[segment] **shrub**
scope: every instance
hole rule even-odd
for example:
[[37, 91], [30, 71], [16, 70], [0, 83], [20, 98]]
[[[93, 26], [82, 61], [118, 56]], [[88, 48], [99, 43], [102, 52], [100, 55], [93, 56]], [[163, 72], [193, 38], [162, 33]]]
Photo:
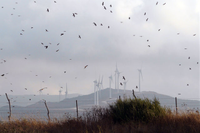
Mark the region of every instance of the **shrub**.
[[109, 105], [109, 110], [111, 117], [115, 123], [122, 123], [131, 121], [140, 122], [148, 122], [155, 118], [161, 117], [166, 115], [166, 109], [160, 106], [160, 102], [155, 98], [152, 100], [146, 99], [148, 98], [143, 99], [137, 98], [132, 99], [130, 98], [126, 98], [123, 100], [119, 99], [113, 104]]

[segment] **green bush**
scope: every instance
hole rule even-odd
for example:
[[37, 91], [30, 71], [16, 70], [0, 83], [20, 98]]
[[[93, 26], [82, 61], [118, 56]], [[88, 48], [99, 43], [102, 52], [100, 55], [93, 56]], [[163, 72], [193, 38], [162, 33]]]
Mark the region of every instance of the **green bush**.
[[148, 122], [153, 119], [156, 118], [161, 117], [166, 115], [166, 109], [160, 106], [160, 102], [155, 98], [152, 100], [146, 99], [148, 98], [143, 99], [137, 98], [133, 99], [129, 98], [125, 98], [124, 100], [119, 99], [113, 104], [109, 105], [109, 109], [110, 115], [114, 122], [117, 123], [122, 123], [131, 121], [140, 122]]

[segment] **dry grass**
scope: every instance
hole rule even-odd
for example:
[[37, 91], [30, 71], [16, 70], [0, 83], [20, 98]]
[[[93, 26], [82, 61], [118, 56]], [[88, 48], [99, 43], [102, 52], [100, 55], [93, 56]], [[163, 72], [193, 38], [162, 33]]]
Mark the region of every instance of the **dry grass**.
[[131, 119], [125, 122], [117, 122], [113, 121], [111, 113], [109, 108], [102, 108], [94, 107], [93, 109], [85, 112], [83, 116], [78, 119], [75, 119], [67, 115], [66, 115], [64, 119], [60, 120], [55, 119], [49, 122], [37, 119], [27, 119], [15, 120], [8, 122], [0, 122], [0, 133], [200, 133], [200, 114], [197, 112], [188, 112], [190, 113], [181, 112], [177, 116], [175, 112], [171, 112], [170, 110], [166, 110], [166, 114], [158, 117], [152, 117], [148, 122], [144, 121], [136, 121]]

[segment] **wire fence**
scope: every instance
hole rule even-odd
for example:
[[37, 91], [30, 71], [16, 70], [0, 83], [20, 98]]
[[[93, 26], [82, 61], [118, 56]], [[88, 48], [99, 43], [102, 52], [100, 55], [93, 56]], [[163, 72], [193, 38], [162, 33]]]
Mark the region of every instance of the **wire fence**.
[[[82, 113], [92, 108], [93, 107], [97, 107], [97, 106], [94, 101], [94, 97], [89, 99], [81, 99], [77, 100], [75, 99], [71, 100], [67, 100], [55, 103], [50, 102], [46, 102], [46, 107], [44, 100], [36, 102], [32, 101], [18, 101], [14, 99], [10, 99], [10, 105], [9, 102], [0, 101], [0, 106], [1, 104], [0, 111], [0, 121], [10, 120], [9, 116], [14, 119], [31, 118], [36, 118], [42, 120], [56, 119], [60, 119], [64, 118], [68, 116], [75, 118], [82, 115]], [[177, 99], [177, 105], [176, 102], [176, 98], [157, 98], [160, 102], [161, 106], [166, 107], [172, 110], [173, 111], [177, 111], [176, 109], [178, 109], [178, 111], [193, 111], [199, 112], [200, 102], [200, 98], [182, 99]], [[109, 99], [100, 99], [99, 102], [99, 106], [104, 107], [108, 107], [108, 105], [114, 103], [118, 98], [113, 98], [111, 99], [107, 98]], [[23, 105], [27, 105], [28, 106], [23, 106]]]

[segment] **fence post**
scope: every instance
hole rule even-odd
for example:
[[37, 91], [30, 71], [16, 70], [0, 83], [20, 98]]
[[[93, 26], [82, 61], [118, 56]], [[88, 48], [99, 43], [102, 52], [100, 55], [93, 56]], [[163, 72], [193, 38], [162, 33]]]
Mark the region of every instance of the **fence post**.
[[46, 103], [46, 100], [44, 100], [44, 103], [47, 110], [48, 121], [50, 121], [49, 111], [48, 107]]
[[178, 114], [177, 101], [177, 97], [175, 97], [175, 101], [176, 111], [176, 116]]
[[78, 103], [76, 99], [76, 107], [77, 117], [77, 121], [78, 119]]
[[7, 95], [7, 93], [5, 93], [6, 97], [8, 101], [9, 107], [9, 115], [8, 118], [10, 122], [11, 114], [11, 107], [10, 100]]

